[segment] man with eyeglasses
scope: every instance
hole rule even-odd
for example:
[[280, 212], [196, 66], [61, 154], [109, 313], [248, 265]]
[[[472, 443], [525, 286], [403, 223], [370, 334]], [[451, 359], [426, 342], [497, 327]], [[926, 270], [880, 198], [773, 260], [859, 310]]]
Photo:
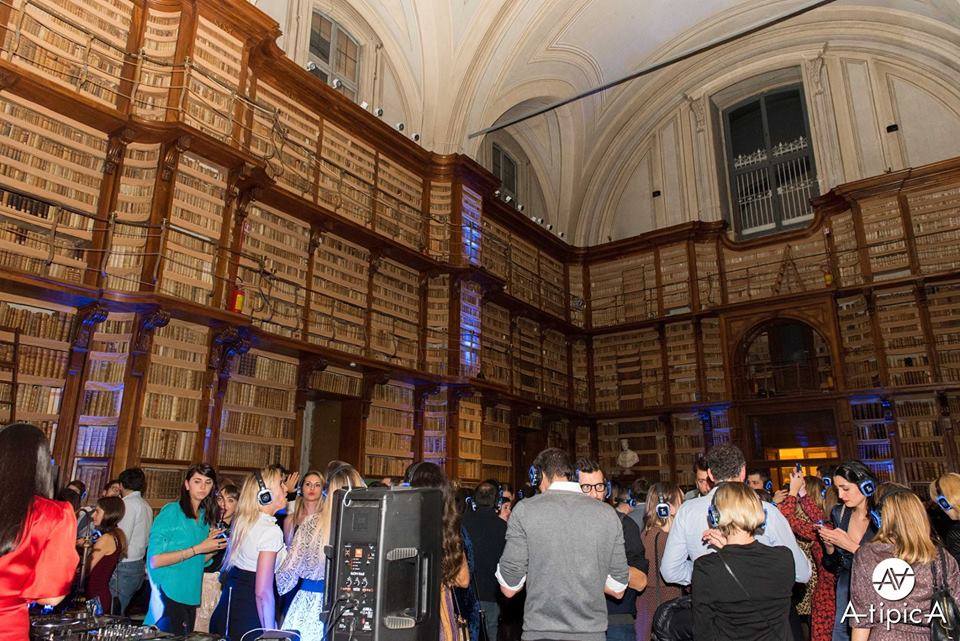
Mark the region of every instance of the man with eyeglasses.
[[[606, 599], [608, 622], [606, 637], [607, 641], [634, 641], [636, 637], [635, 624], [637, 595], [646, 587], [648, 564], [645, 555], [640, 529], [636, 522], [620, 511], [616, 511], [622, 528], [625, 554], [627, 560], [629, 576], [628, 587], [622, 598], [617, 599], [608, 595]], [[577, 460], [575, 473], [581, 492], [603, 503], [609, 499], [610, 485], [598, 463], [590, 459], [582, 458]]]
[[503, 594], [509, 599], [525, 588], [527, 593], [524, 611], [522, 638], [526, 641], [554, 640], [559, 641], [606, 641], [607, 620], [603, 593], [622, 598], [630, 579], [624, 551], [622, 529], [613, 510], [584, 494], [575, 479], [574, 468], [567, 453], [557, 448], [549, 448], [538, 454], [530, 471], [531, 485], [539, 487], [540, 493], [517, 503], [508, 523], [505, 547], [495, 574]]

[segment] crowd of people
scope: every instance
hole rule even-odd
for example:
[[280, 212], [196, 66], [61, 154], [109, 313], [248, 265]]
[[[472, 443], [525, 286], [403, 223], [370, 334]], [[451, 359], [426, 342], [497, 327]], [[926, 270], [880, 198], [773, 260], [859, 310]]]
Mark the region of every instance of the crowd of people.
[[[960, 568], [960, 474], [946, 473], [932, 480], [923, 498], [906, 486], [882, 482], [859, 460], [821, 468], [817, 476], [805, 475], [798, 465], [782, 487], [774, 487], [767, 470], [748, 470], [743, 453], [733, 444], [721, 444], [699, 457], [693, 470], [696, 485], [687, 491], [670, 482], [618, 484], [592, 459], [571, 460], [566, 452], [550, 447], [536, 456], [524, 492], [490, 479], [468, 489], [450, 481], [441, 467], [429, 462], [412, 463], [403, 479], [381, 479], [370, 484], [440, 488], [443, 500], [439, 606], [440, 641], [612, 641], [681, 640], [872, 641], [955, 638], [960, 631]], [[239, 487], [222, 479], [211, 465], [195, 464], [186, 471], [178, 498], [155, 513], [143, 496], [146, 480], [141, 468], [125, 469], [90, 506], [83, 482], [71, 481], [55, 495], [49, 446], [39, 428], [19, 422], [0, 429], [0, 469], [4, 470], [0, 495], [0, 641], [28, 639], [28, 605], [51, 606], [78, 595], [109, 613], [126, 614], [145, 581], [149, 594], [144, 623], [175, 634], [207, 629], [232, 641], [249, 641], [272, 629], [294, 630], [303, 641], [323, 641], [326, 637], [321, 615], [334, 492], [367, 486], [353, 465], [338, 460], [302, 476], [271, 464], [248, 475]]]

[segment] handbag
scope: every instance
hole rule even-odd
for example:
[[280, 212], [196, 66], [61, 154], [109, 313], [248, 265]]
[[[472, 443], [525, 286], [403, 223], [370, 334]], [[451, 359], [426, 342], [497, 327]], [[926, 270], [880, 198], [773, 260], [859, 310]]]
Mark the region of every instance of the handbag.
[[446, 588], [450, 590], [450, 597], [453, 603], [454, 617], [453, 626], [457, 641], [471, 641], [471, 637], [468, 620], [462, 616], [458, 600], [452, 589]]
[[[938, 547], [938, 555], [931, 565], [931, 570], [933, 578], [933, 595], [931, 601], [931, 614], [942, 613], [942, 617], [938, 616], [931, 616], [930, 621], [931, 633], [930, 637], [931, 641], [954, 641], [960, 638], [960, 610], [950, 591], [947, 581], [947, 566], [943, 547]], [[938, 576], [937, 569], [938, 561], [940, 566], [940, 575]]]

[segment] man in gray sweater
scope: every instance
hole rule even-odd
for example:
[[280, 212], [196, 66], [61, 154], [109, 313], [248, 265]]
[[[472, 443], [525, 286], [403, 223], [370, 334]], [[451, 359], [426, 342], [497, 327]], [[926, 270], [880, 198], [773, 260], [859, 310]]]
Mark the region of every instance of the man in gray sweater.
[[522, 641], [604, 641], [607, 624], [605, 593], [618, 599], [623, 596], [629, 577], [621, 525], [614, 511], [582, 492], [578, 484], [570, 481], [575, 471], [567, 454], [556, 448], [548, 448], [537, 456], [531, 469], [531, 484], [539, 487], [541, 494], [518, 502], [511, 515], [506, 536], [506, 543], [496, 574], [502, 592], [509, 599], [526, 586], [527, 594], [524, 612]]

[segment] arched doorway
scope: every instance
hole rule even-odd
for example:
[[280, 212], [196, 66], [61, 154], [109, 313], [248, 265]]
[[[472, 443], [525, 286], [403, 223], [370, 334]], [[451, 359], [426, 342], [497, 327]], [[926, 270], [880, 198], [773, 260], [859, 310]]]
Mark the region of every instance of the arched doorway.
[[752, 467], [769, 470], [774, 484], [778, 488], [789, 479], [789, 474], [795, 464], [800, 463], [806, 473], [815, 475], [817, 467], [839, 457], [839, 434], [836, 403], [832, 396], [835, 387], [834, 364], [828, 340], [812, 326], [799, 320], [781, 317], [758, 324], [741, 339], [735, 357], [735, 393], [743, 405], [748, 449]]

